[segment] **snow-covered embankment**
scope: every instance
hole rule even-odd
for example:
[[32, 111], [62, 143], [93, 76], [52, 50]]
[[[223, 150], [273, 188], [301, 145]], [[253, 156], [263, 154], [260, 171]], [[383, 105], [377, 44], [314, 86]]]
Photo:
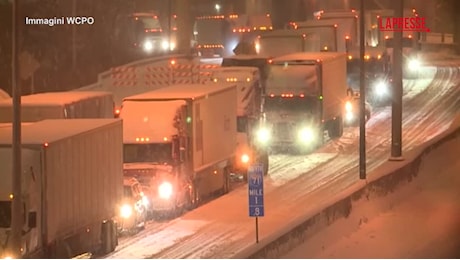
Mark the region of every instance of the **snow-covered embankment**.
[[327, 227], [339, 219], [347, 218], [352, 211], [356, 210], [357, 205], [368, 204], [382, 199], [396, 190], [416, 178], [423, 163], [429, 159], [435, 149], [448, 142], [454, 142], [460, 145], [460, 116], [458, 116], [449, 129], [418, 148], [406, 153], [403, 161], [390, 161], [385, 163], [378, 168], [373, 173], [368, 175], [368, 179], [359, 182], [338, 194], [334, 195], [332, 193], [327, 205], [313, 214], [306, 215], [294, 221], [289, 229], [281, 230], [277, 233], [255, 245], [239, 253], [235, 258], [279, 258], [306, 240]]

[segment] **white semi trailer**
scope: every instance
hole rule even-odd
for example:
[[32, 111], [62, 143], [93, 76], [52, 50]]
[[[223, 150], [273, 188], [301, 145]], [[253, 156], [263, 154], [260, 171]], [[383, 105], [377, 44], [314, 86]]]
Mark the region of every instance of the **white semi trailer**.
[[163, 88], [133, 96], [127, 97], [123, 100], [120, 116], [123, 120], [124, 132], [124, 175], [137, 178], [144, 185], [149, 187], [151, 210], [154, 216], [160, 217], [174, 215], [182, 210], [197, 206], [202, 199], [214, 195], [229, 192], [229, 176], [234, 159], [236, 142], [237, 94], [235, 84], [183, 84]]
[[[46, 119], [59, 119], [82, 118], [114, 118], [114, 101], [113, 96], [110, 92], [100, 91], [69, 91], [67, 92], [51, 92], [28, 95], [21, 97], [21, 118], [22, 122], [34, 122]], [[11, 123], [13, 120], [13, 103], [12, 98], [0, 100], [0, 123]]]
[[[61, 120], [46, 120], [22, 126], [21, 146], [22, 162], [22, 194], [15, 194], [12, 184], [12, 126], [4, 126], [0, 128], [0, 256], [16, 258], [69, 258], [88, 252], [95, 254], [105, 254], [114, 250], [117, 244], [116, 220], [123, 192], [122, 145], [122, 121], [117, 119], [83, 119]], [[22, 256], [10, 255], [12, 212], [12, 204], [15, 196], [21, 196], [24, 222], [21, 240]]]

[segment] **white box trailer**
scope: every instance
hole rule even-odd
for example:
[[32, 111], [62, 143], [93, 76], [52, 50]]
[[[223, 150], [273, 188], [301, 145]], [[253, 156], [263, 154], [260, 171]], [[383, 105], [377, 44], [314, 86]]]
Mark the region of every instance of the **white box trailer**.
[[233, 169], [233, 173], [241, 175], [247, 180], [247, 173], [249, 165], [256, 163], [260, 163], [263, 165], [264, 173], [268, 174], [269, 162], [268, 154], [264, 148], [258, 146], [254, 139], [255, 131], [260, 127], [261, 119], [263, 91], [259, 69], [255, 67], [232, 66], [234, 67], [225, 67], [217, 68], [212, 71], [212, 82], [219, 84], [230, 82], [236, 84], [237, 88], [237, 140], [236, 155]]
[[220, 192], [228, 193], [228, 171], [234, 156], [236, 143], [237, 94], [235, 85], [224, 84], [220, 85], [212, 84], [182, 84], [163, 88], [137, 95], [125, 98], [122, 105], [120, 116], [123, 120], [124, 132], [124, 175], [136, 177], [154, 192], [150, 197], [153, 211], [158, 212], [174, 212], [178, 208], [196, 206], [198, 201], [202, 198]]
[[293, 149], [297, 151], [317, 146], [323, 143], [324, 130], [333, 138], [340, 137], [343, 132], [343, 117], [345, 110], [345, 103], [347, 99], [346, 53], [336, 53], [320, 52], [318, 53], [296, 53], [276, 58], [272, 62], [266, 88], [266, 93], [264, 101], [265, 127], [259, 131], [260, 142], [266, 142], [276, 150]]
[[[113, 221], [123, 192], [122, 145], [122, 122], [118, 119], [80, 119], [60, 120], [46, 120], [22, 126], [21, 146], [22, 160], [22, 199], [24, 211], [24, 234], [22, 238], [23, 257], [42, 258], [68, 258], [87, 252], [107, 253], [114, 250], [117, 244], [116, 223]], [[0, 246], [0, 255], [6, 256], [6, 248], [11, 225], [12, 199], [15, 195], [12, 186], [12, 127], [1, 127], [0, 132]]]
[[335, 42], [335, 38], [331, 36], [330, 38], [321, 38], [317, 31], [300, 29], [302, 30], [275, 30], [260, 34], [255, 41], [255, 46], [257, 54], [264, 56], [275, 57], [286, 55], [291, 53], [302, 52], [320, 51], [321, 46], [333, 46]]
[[[51, 92], [28, 95], [21, 97], [21, 120], [24, 122], [34, 122], [46, 119], [90, 118], [114, 118], [114, 101], [112, 93], [104, 91], [69, 91], [67, 92]], [[13, 121], [13, 105], [12, 98], [0, 100], [0, 123], [9, 123]]]

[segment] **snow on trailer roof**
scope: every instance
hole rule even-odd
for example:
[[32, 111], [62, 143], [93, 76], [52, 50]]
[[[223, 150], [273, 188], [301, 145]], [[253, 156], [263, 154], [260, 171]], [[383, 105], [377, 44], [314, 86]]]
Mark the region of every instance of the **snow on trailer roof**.
[[299, 61], [297, 60], [306, 61], [310, 60], [313, 61], [318, 61], [316, 60], [326, 61], [334, 59], [340, 56], [346, 56], [346, 53], [338, 52], [301, 52], [297, 53], [294, 53], [281, 56], [277, 57], [272, 60], [273, 62], [292, 61]]
[[131, 101], [154, 100], [177, 100], [196, 99], [208, 95], [220, 92], [227, 89], [236, 87], [237, 86], [234, 84], [178, 84], [166, 87], [136, 95], [124, 98], [123, 101]]
[[268, 60], [272, 57], [261, 55], [252, 55], [244, 54], [240, 54], [238, 55], [234, 55], [222, 58], [225, 59], [243, 60], [246, 60], [261, 59], [265, 59]]
[[[260, 36], [260, 38], [283, 37], [284, 36], [302, 37], [302, 33], [301, 29], [296, 29], [298, 30], [274, 30], [266, 33]], [[315, 35], [312, 32], [305, 30], [305, 34], [310, 34]]]
[[[109, 92], [103, 91], [69, 91], [65, 92], [48, 92], [29, 95], [23, 96], [21, 98], [21, 106], [36, 105], [63, 105], [71, 103], [90, 98], [111, 95], [109, 96], [113, 96], [113, 94]], [[4, 100], [0, 100], [0, 106], [5, 105], [10, 106], [12, 103], [12, 99], [10, 98]]]
[[[21, 143], [24, 145], [42, 145], [46, 143], [52, 143], [68, 137], [87, 132], [92, 131], [93, 129], [112, 124], [121, 121], [121, 119], [50, 119], [28, 124], [23, 124], [21, 130]], [[0, 146], [11, 145], [12, 139], [12, 126], [8, 127], [0, 127]]]
[[311, 28], [309, 27], [326, 26], [332, 26], [330, 27], [336, 26], [338, 27], [339, 25], [335, 19], [324, 19], [322, 20], [316, 20], [298, 21], [294, 22], [294, 24], [298, 26], [299, 29], [303, 28], [301, 27], [306, 27]]

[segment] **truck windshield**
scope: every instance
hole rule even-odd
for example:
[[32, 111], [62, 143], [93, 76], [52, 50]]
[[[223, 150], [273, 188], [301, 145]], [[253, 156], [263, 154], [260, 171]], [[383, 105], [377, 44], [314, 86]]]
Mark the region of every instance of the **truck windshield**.
[[198, 44], [225, 44], [224, 33], [230, 28], [224, 19], [197, 19], [195, 24], [196, 38]]
[[296, 111], [300, 112], [302, 111], [307, 112], [311, 112], [315, 109], [317, 102], [317, 98], [313, 97], [296, 97], [286, 98], [277, 96], [279, 97], [275, 97], [265, 98], [264, 109], [267, 112], [292, 111]]
[[[414, 39], [412, 38], [407, 37], [403, 37], [402, 40], [402, 47], [405, 48], [409, 48], [414, 47]], [[385, 40], [386, 49], [387, 48], [393, 48], [394, 44], [394, 40], [393, 38], [389, 38]]]
[[[386, 72], [387, 68], [386, 64], [385, 59], [381, 58], [383, 59], [370, 59], [365, 62], [365, 69], [367, 74], [377, 74]], [[347, 72], [350, 73], [359, 73], [360, 69], [360, 60], [358, 59], [354, 59], [352, 60], [348, 60], [347, 63]]]
[[246, 59], [228, 58], [224, 58], [222, 62], [222, 67], [238, 66], [251, 67], [257, 67], [259, 70], [262, 80], [266, 80], [268, 72], [268, 58], [262, 58]]
[[11, 225], [11, 221], [12, 205], [11, 201], [0, 201], [0, 228], [9, 228]]
[[149, 16], [136, 16], [135, 18], [138, 23], [137, 27], [138, 26], [141, 27], [144, 29], [149, 29], [147, 30], [155, 29], [160, 30], [161, 28], [161, 26], [158, 18], [153, 17]]
[[[291, 53], [300, 52], [304, 51], [303, 47], [304, 45], [304, 40], [301, 35], [294, 35], [290, 36], [270, 37], [263, 37], [259, 39], [260, 50], [259, 51], [260, 54], [266, 56], [279, 56]], [[280, 48], [281, 45], [284, 48]]]
[[156, 164], [172, 164], [172, 143], [154, 143], [152, 144], [124, 144], [124, 163], [148, 162]]

